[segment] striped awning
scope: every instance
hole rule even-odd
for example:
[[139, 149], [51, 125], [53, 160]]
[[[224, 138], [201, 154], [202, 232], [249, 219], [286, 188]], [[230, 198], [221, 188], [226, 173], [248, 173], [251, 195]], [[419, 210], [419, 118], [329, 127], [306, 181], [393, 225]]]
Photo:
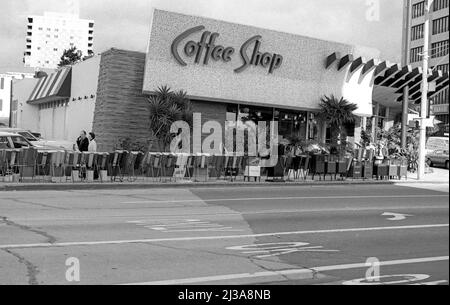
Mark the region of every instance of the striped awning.
[[[328, 69], [336, 64], [338, 71], [347, 68], [351, 74], [359, 67], [363, 67], [362, 73], [362, 77], [368, 76], [372, 78], [375, 87], [383, 87], [395, 91], [394, 101], [401, 102], [403, 99], [404, 89], [407, 85], [409, 88], [409, 93], [408, 100], [413, 103], [418, 104], [421, 102], [421, 84], [423, 75], [421, 67], [413, 68], [409, 65], [403, 67], [399, 64], [393, 64], [386, 61], [380, 61], [373, 59], [367, 61], [361, 57], [356, 58], [351, 54], [342, 55], [336, 52], [327, 57], [326, 62], [326, 68]], [[437, 89], [433, 92], [429, 92], [428, 97], [430, 99], [449, 88], [449, 73], [430, 69], [427, 74], [429, 82], [434, 82]]]
[[28, 103], [34, 104], [38, 104], [50, 101], [63, 99], [70, 98], [71, 92], [71, 67], [66, 67], [68, 68], [63, 68], [56, 72], [48, 75], [40, 79], [36, 85], [29, 98]]

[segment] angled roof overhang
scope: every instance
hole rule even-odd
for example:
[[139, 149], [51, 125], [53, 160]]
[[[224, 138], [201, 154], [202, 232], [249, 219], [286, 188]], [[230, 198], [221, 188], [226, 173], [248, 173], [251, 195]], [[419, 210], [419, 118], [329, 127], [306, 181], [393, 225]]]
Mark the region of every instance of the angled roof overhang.
[[[374, 85], [374, 100], [376, 101], [382, 97], [381, 100], [388, 101], [392, 105], [399, 104], [403, 101], [404, 89], [407, 85], [409, 88], [409, 93], [408, 100], [412, 103], [420, 103], [421, 99], [421, 86], [423, 75], [422, 68], [413, 68], [409, 65], [405, 66], [390, 63], [386, 61], [379, 61], [375, 59], [371, 59], [367, 61], [360, 57], [356, 58], [351, 54], [346, 54], [342, 56], [336, 51], [327, 57], [325, 65], [328, 70], [336, 63], [338, 64], [337, 70], [347, 69], [349, 73], [353, 73], [358, 67], [363, 66], [362, 73], [362, 78], [371, 77]], [[443, 73], [440, 71], [434, 71], [430, 69], [427, 74], [429, 82], [436, 82], [436, 90], [428, 94], [428, 98], [431, 99], [438, 94], [449, 88], [449, 73]]]
[[64, 99], [70, 98], [71, 94], [71, 80], [72, 74], [71, 67], [66, 67], [61, 69], [54, 73], [48, 75], [40, 79], [36, 85], [29, 98], [27, 102], [30, 104], [37, 105], [48, 102]]

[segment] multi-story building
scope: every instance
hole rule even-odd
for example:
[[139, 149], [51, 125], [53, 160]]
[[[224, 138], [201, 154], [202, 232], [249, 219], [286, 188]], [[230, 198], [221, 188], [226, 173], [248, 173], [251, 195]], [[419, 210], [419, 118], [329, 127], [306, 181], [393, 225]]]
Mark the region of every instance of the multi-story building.
[[77, 15], [46, 12], [43, 16], [29, 16], [28, 20], [26, 40], [26, 49], [24, 53], [24, 63], [26, 67], [30, 67], [38, 69], [53, 69], [57, 67], [64, 50], [75, 47], [81, 52], [83, 57], [93, 55], [94, 31], [94, 21], [81, 19]]
[[12, 91], [12, 80], [18, 80], [28, 78], [33, 78], [35, 74], [23, 73], [15, 73], [9, 72], [4, 74], [0, 74], [0, 124], [5, 125], [9, 125], [11, 99]]
[[[422, 63], [424, 47], [424, 33], [425, 11], [426, 0], [404, 0], [403, 40], [402, 52], [403, 62], [404, 65], [409, 64], [414, 67], [421, 67]], [[431, 68], [435, 71], [440, 70], [444, 74], [449, 72], [449, 0], [434, 0], [431, 4], [430, 17], [429, 46], [430, 54], [429, 63]], [[433, 112], [438, 120], [448, 125], [449, 121], [449, 87], [447, 80], [447, 85], [438, 89], [440, 90], [432, 94], [431, 100]]]

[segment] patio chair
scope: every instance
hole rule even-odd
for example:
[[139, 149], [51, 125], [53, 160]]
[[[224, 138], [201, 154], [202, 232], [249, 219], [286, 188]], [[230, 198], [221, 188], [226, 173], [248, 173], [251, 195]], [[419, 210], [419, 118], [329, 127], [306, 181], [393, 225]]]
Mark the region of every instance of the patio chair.
[[311, 159], [312, 158], [309, 155], [301, 157], [300, 161], [299, 174], [299, 178], [301, 178], [306, 181], [310, 171]]
[[38, 152], [36, 148], [32, 147], [28, 148], [23, 150], [23, 159], [21, 159], [20, 172], [20, 176], [22, 181], [24, 178], [31, 178], [32, 182], [34, 180], [36, 172], [36, 166], [37, 156]]
[[294, 180], [296, 179], [296, 174], [297, 174], [295, 170], [293, 164], [294, 166], [294, 157], [288, 156], [285, 161], [285, 176], [287, 177], [287, 181], [290, 181], [291, 174], [292, 172]]
[[205, 155], [199, 155], [193, 157], [194, 162], [193, 167], [194, 167], [194, 171], [193, 175], [195, 180], [198, 181], [199, 177], [203, 176], [205, 180], [205, 182], [208, 181], [209, 168], [208, 167], [208, 157]]
[[97, 156], [96, 161], [94, 165], [94, 167], [96, 170], [97, 171], [100, 182], [106, 182], [108, 177], [108, 171], [107, 173], [108, 164], [108, 160], [109, 154], [107, 153], [98, 153]]
[[327, 161], [325, 161], [325, 169], [324, 180], [326, 180], [326, 176], [329, 175], [330, 175], [332, 181], [333, 179], [333, 175], [336, 181], [337, 169], [336, 156], [332, 155], [331, 155], [329, 156]]
[[50, 166], [50, 174], [52, 178], [52, 182], [61, 182], [63, 176], [65, 177], [63, 168], [64, 164], [65, 156], [65, 152], [63, 151], [53, 151], [52, 153], [51, 151]]
[[110, 154], [108, 158], [108, 169], [109, 173], [108, 174], [111, 178], [111, 182], [115, 182], [118, 178], [122, 183], [123, 179], [121, 171], [121, 163], [123, 156], [123, 151], [114, 151], [116, 152]]

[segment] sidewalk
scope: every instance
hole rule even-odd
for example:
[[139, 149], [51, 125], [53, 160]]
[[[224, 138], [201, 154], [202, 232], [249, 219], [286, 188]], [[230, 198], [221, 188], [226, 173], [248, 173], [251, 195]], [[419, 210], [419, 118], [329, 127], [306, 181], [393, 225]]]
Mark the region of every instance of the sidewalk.
[[427, 173], [421, 181], [418, 181], [416, 173], [409, 173], [408, 176], [408, 182], [417, 182], [438, 183], [449, 183], [449, 170], [438, 168], [430, 168], [431, 173]]
[[22, 183], [0, 183], [0, 191], [54, 191], [77, 190], [117, 189], [147, 189], [170, 188], [185, 188], [244, 187], [279, 186], [295, 187], [308, 186], [345, 185], [389, 185], [403, 183], [424, 183], [449, 184], [449, 171], [444, 169], [433, 168], [431, 172], [426, 174], [423, 180], [417, 180], [417, 174], [409, 173], [408, 180], [404, 179], [400, 180], [352, 180], [351, 178], [343, 181], [332, 181], [328, 180], [324, 181], [313, 180], [289, 182], [254, 182], [234, 181], [234, 182], [222, 180], [209, 182], [192, 182], [188, 181], [172, 182], [154, 182], [146, 181], [103, 183], [96, 182], [92, 183], [30, 183], [26, 182]]

